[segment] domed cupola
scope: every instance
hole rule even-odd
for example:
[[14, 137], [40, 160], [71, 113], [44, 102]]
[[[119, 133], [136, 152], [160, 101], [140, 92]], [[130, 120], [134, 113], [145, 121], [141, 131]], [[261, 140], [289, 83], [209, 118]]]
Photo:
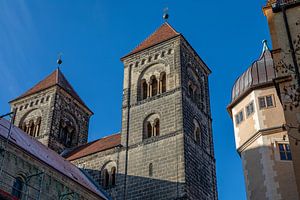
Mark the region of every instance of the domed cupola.
[[250, 92], [256, 88], [273, 83], [272, 80], [276, 77], [272, 55], [267, 45], [267, 41], [265, 39], [263, 42], [263, 50], [259, 58], [255, 61], [253, 63], [236, 81], [232, 89], [232, 95], [231, 104], [237, 101], [242, 97]]

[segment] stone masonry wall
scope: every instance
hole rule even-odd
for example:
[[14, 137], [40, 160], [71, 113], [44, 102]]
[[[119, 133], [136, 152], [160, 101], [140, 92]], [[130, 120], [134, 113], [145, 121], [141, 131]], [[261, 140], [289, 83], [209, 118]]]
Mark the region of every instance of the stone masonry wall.
[[[182, 74], [183, 115], [184, 143], [185, 167], [186, 181], [188, 196], [191, 199], [217, 199], [216, 181], [215, 162], [213, 147], [210, 107], [209, 99], [208, 78], [208, 73], [205, 69], [202, 62], [194, 54], [193, 50], [183, 41], [181, 48], [182, 60], [181, 58]], [[189, 94], [188, 89], [188, 83], [192, 76], [190, 71], [193, 71], [198, 80], [202, 86], [202, 94], [205, 97], [198, 96], [197, 98], [203, 99], [200, 105], [198, 99], [192, 99]], [[201, 132], [200, 142], [197, 142], [194, 135], [195, 127], [192, 120], [196, 120], [200, 124]]]
[[[3, 158], [5, 164], [2, 169], [3, 169], [0, 180], [0, 189], [10, 193], [12, 192], [12, 188], [16, 177], [19, 175], [26, 177], [44, 172], [43, 182], [42, 180], [42, 176], [32, 176], [28, 182], [28, 186], [22, 188], [22, 199], [25, 199], [25, 194], [28, 195], [28, 199], [37, 199], [41, 188], [40, 200], [55, 200], [60, 199], [60, 195], [66, 194], [74, 192], [73, 196], [69, 195], [65, 197], [70, 199], [87, 200], [97, 200], [102, 199], [98, 196], [97, 196], [87, 189], [75, 182], [69, 178], [61, 174], [52, 168], [45, 164], [37, 160], [33, 157], [16, 147], [9, 144], [6, 149], [8, 151], [1, 151], [0, 156], [1, 160]], [[0, 146], [3, 147], [5, 142], [1, 137], [0, 140]], [[28, 194], [25, 193], [27, 187]]]

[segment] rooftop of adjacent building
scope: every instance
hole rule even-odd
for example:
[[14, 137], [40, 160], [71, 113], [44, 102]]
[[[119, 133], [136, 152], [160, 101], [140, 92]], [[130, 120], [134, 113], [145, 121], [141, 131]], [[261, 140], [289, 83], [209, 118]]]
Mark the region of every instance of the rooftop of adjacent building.
[[263, 49], [261, 54], [259, 58], [253, 62], [243, 74], [237, 78], [232, 88], [231, 102], [228, 107], [229, 108], [233, 107], [239, 101], [253, 90], [257, 88], [267, 86], [265, 85], [273, 84], [273, 80], [276, 76], [272, 54], [267, 45], [267, 41], [265, 39], [263, 42]]
[[116, 147], [120, 147], [121, 145], [121, 135], [120, 133], [116, 133], [102, 138], [88, 143], [75, 148], [68, 152], [65, 152], [63, 155], [66, 159], [70, 161], [73, 160], [90, 155], [103, 151], [111, 149]]
[[71, 163], [52, 150], [47, 147], [37, 140], [21, 130], [17, 127], [11, 124], [11, 131], [9, 136], [9, 130], [10, 122], [4, 119], [0, 119], [0, 137], [4, 140], [8, 139], [9, 143], [15, 146], [23, 151], [27, 154], [35, 158], [41, 162], [44, 163], [53, 169], [57, 171], [83, 187], [89, 190], [100, 197], [104, 199], [108, 199], [104, 193], [95, 185], [85, 175], [81, 170]]

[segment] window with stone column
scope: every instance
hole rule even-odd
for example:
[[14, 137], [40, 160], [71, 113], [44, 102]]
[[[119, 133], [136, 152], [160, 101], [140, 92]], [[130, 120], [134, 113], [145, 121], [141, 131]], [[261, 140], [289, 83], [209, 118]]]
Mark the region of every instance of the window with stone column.
[[159, 83], [160, 87], [160, 93], [162, 93], [166, 92], [166, 73], [164, 72], [162, 72], [160, 76], [160, 85]]
[[36, 137], [40, 135], [40, 130], [42, 118], [42, 114], [41, 110], [37, 109], [33, 109], [35, 110], [31, 110], [24, 115], [21, 119], [19, 124], [19, 128], [21, 129], [28, 134], [34, 137]]
[[109, 161], [102, 167], [100, 175], [100, 185], [104, 186], [102, 187], [105, 188], [110, 188], [115, 186], [116, 185], [117, 171], [116, 163], [113, 161]]
[[60, 122], [59, 135], [59, 139], [60, 143], [69, 148], [74, 146], [77, 144], [78, 140], [78, 126], [75, 119], [71, 114], [67, 112], [63, 112]]
[[153, 137], [158, 136], [161, 134], [160, 131], [160, 122], [159, 115], [157, 114], [150, 114], [144, 121], [144, 131], [143, 138], [145, 139]]

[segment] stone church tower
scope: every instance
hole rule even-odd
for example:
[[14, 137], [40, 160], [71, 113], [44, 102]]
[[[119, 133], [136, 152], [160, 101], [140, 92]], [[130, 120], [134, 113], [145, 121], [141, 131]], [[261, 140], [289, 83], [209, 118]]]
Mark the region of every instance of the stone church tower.
[[217, 198], [215, 163], [212, 134], [208, 82], [209, 69], [183, 36], [172, 28], [168, 23], [164, 23], [151, 35], [130, 53], [121, 59], [124, 64], [123, 99], [122, 108], [122, 128], [121, 133], [112, 135], [89, 143], [78, 148], [66, 155], [66, 159], [87, 171], [93, 178], [97, 182], [103, 186], [113, 199], [205, 199], [210, 200]]
[[68, 148], [72, 148], [87, 143], [89, 119], [93, 113], [84, 103], [75, 91], [62, 73], [59, 68], [22, 95], [14, 100], [10, 101], [11, 109], [16, 112], [15, 125], [19, 127], [32, 136], [35, 137], [41, 142], [58, 153], [60, 153]]
[[[156, 199], [217, 199], [216, 190], [215, 163], [212, 136], [208, 83], [208, 77], [210, 70], [183, 36], [172, 28], [168, 23], [165, 23], [130, 53], [121, 59], [124, 64], [124, 77], [122, 115], [122, 130], [121, 143], [125, 148], [124, 165], [119, 165], [126, 178], [126, 196], [129, 200], [138, 197], [143, 198], [149, 196], [156, 197]], [[141, 195], [141, 191], [145, 191], [145, 195]]]

